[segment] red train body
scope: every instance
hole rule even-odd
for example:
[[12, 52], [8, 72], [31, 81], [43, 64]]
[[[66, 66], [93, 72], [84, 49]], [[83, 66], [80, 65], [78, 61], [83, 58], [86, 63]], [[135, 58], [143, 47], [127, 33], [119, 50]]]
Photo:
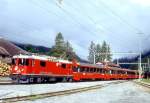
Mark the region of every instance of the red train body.
[[138, 78], [138, 71], [134, 70], [123, 69], [118, 66], [110, 64], [104, 64], [106, 63], [100, 64], [92, 64], [80, 63], [72, 61], [72, 62], [66, 60], [58, 59], [54, 57], [44, 56], [40, 56], [30, 55], [32, 56], [26, 55], [16, 55], [18, 56], [14, 56], [12, 60], [11, 77], [12, 79], [17, 81], [18, 82], [39, 82], [58, 81], [72, 81], [91, 80], [109, 80], [116, 79], [114, 80], [121, 79], [134, 79]]

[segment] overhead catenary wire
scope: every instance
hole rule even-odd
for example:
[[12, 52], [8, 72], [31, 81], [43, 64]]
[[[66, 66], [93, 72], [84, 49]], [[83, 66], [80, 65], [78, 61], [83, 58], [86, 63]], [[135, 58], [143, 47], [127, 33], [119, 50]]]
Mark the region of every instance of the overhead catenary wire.
[[[75, 19], [77, 18], [72, 17], [72, 15], [66, 10], [62, 8], [54, 1], [52, 2], [63, 11], [62, 12], [62, 13], [66, 13], [68, 17], [72, 22], [73, 25], [71, 26], [78, 27], [80, 26], [82, 29], [83, 30], [87, 32], [91, 32], [89, 33], [94, 34], [96, 33], [87, 28], [77, 20]], [[51, 14], [51, 12], [53, 16], [53, 14], [60, 19], [61, 18], [61, 14], [60, 16], [57, 12], [52, 12], [52, 11], [46, 8], [43, 7], [45, 6], [43, 6], [38, 3], [36, 2], [38, 1], [35, 2], [32, 0], [33, 4], [38, 7], [39, 7], [44, 10], [48, 13]], [[67, 22], [63, 19], [60, 20], [63, 21], [65, 23]], [[61, 2], [62, 4], [62, 1]]]
[[[105, 3], [101, 0], [97, 1], [100, 2], [101, 6], [103, 6], [105, 9], [106, 10], [111, 13], [114, 17], [118, 18], [119, 21], [127, 25], [131, 28], [133, 29], [131, 30], [133, 30], [137, 33], [141, 32], [144, 33], [144, 32], [135, 26], [131, 24], [128, 22], [126, 21], [128, 20], [126, 20], [122, 17], [119, 15]], [[97, 5], [93, 4], [93, 2], [90, 3], [90, 4], [98, 8], [99, 8]]]
[[[99, 31], [102, 31], [102, 32], [105, 31], [105, 32], [108, 32], [109, 30], [107, 28], [104, 28], [104, 26], [102, 24], [100, 24], [101, 25], [101, 28], [98, 27], [98, 28], [96, 27], [97, 24], [96, 21], [89, 15], [85, 12], [80, 13], [81, 15], [86, 16], [90, 22], [95, 25], [96, 29], [98, 29]], [[71, 6], [73, 9], [76, 10], [76, 12], [79, 12], [81, 10], [74, 6], [74, 5], [71, 5], [71, 3], [69, 5], [71, 5]], [[84, 9], [85, 10], [84, 6], [82, 6], [82, 9]], [[79, 5], [80, 3], [78, 2]], [[105, 29], [103, 30], [103, 29]], [[110, 31], [112, 33], [112, 32]], [[77, 2], [77, 1], [76, 1]], [[80, 5], [81, 6], [81, 5]], [[103, 29], [102, 28], [103, 28]]]
[[58, 1], [53, 0], [53, 3], [57, 5], [56, 6], [62, 10], [66, 15], [67, 13], [67, 16], [71, 18], [74, 23], [75, 24], [80, 26], [81, 28], [87, 32], [91, 33], [92, 34], [96, 34], [97, 35], [95, 31], [91, 31], [93, 30], [87, 28], [86, 26], [81, 23], [80, 24], [81, 19], [80, 21], [74, 17], [71, 13], [62, 7], [62, 5], [60, 5], [56, 2]]
[[134, 30], [136, 31], [136, 33], [142, 32], [143, 34], [143, 31], [138, 28], [134, 25], [134, 26], [130, 23], [125, 20], [124, 18], [119, 15], [113, 10], [105, 3], [101, 0], [98, 0], [103, 4], [103, 8], [104, 7], [109, 11], [121, 21], [130, 27]]

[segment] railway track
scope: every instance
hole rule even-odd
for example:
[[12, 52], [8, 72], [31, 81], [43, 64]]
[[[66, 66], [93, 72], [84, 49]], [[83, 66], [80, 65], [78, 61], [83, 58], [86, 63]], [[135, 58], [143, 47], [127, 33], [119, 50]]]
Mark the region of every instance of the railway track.
[[0, 85], [22, 85], [18, 83], [11, 80], [0, 80]]
[[142, 82], [134, 81], [134, 83], [135, 83], [142, 86], [146, 87], [150, 89], [150, 84]]
[[45, 98], [50, 97], [58, 96], [62, 96], [78, 93], [85, 92], [91, 90], [99, 89], [110, 85], [113, 84], [117, 84], [125, 82], [128, 82], [126, 81], [114, 81], [116, 82], [107, 83], [102, 85], [101, 83], [101, 85], [97, 85], [93, 86], [85, 87], [74, 89], [66, 90], [55, 92], [44, 93], [40, 94], [36, 94], [32, 95], [24, 96], [13, 97], [0, 99], [0, 102], [5, 103], [9, 103], [22, 101], [33, 100]]

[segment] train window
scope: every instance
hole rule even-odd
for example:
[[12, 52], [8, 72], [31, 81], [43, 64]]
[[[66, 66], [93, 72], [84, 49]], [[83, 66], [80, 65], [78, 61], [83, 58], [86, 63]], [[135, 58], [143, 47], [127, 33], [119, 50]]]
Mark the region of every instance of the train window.
[[80, 70], [80, 72], [83, 72], [83, 68], [84, 70], [83, 66]]
[[107, 74], [107, 71], [105, 70], [102, 71], [104, 72], [102, 73]]
[[88, 67], [86, 71], [89, 72], [90, 72], [90, 69]]
[[34, 60], [32, 60], [32, 65], [31, 63], [32, 67], [36, 64], [35, 63]]
[[85, 68], [83, 66], [80, 71], [80, 72], [84, 72], [85, 70]]
[[98, 67], [96, 72], [99, 73], [99, 69], [100, 70]]
[[25, 65], [28, 66], [29, 64], [29, 59], [26, 59], [25, 61]]
[[77, 69], [74, 65], [73, 70], [73, 72], [77, 72]]
[[94, 68], [92, 68], [92, 72], [94, 72]]
[[105, 74], [105, 70], [103, 68], [102, 73]]
[[116, 74], [116, 71], [114, 70], [112, 70], [112, 74]]
[[126, 74], [125, 70], [124, 72], [123, 70], [123, 74]]
[[99, 69], [99, 73], [102, 73], [102, 69]]
[[44, 61], [40, 61], [40, 65], [41, 67], [45, 67], [46, 66], [46, 62]]
[[93, 72], [93, 68], [90, 68], [90, 72]]
[[15, 65], [16, 64], [16, 60], [14, 59], [12, 59], [12, 64]]
[[93, 72], [96, 72], [96, 68], [93, 68]]
[[78, 66], [77, 71], [78, 72], [82, 71], [81, 70]]
[[29, 64], [29, 59], [19, 59], [18, 63], [19, 65], [23, 65], [24, 67], [24, 65], [28, 66]]
[[65, 69], [66, 68], [66, 64], [61, 64], [61, 67]]
[[85, 72], [88, 72], [88, 68], [85, 68]]
[[18, 63], [19, 65], [23, 65], [22, 60], [23, 59], [19, 59]]
[[110, 69], [109, 74], [112, 74], [112, 70], [111, 71]]
[[109, 74], [110, 73], [109, 70], [106, 70], [106, 74]]

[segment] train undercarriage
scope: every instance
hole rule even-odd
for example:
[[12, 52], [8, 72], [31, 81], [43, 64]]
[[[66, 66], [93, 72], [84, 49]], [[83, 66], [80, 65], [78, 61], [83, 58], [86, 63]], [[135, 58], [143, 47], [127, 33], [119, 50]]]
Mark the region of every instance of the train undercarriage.
[[45, 76], [41, 75], [26, 75], [14, 74], [10, 76], [10, 77], [14, 83], [46, 83], [61, 82], [72, 82], [73, 81], [73, 77], [71, 76], [53, 76], [43, 75]]

